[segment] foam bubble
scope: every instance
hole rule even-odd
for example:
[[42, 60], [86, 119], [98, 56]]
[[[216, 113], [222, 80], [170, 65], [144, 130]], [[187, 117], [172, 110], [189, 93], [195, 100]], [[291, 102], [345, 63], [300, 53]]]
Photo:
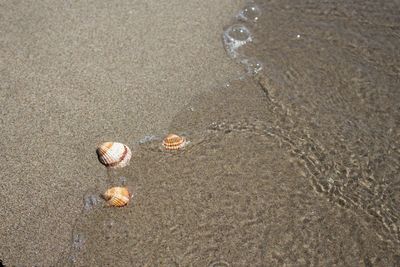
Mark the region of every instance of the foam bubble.
[[126, 186], [127, 182], [127, 178], [123, 176], [121, 176], [120, 178], [119, 176], [119, 181], [121, 186]]
[[86, 239], [84, 235], [81, 233], [76, 233], [73, 235], [72, 244], [72, 250], [70, 251], [71, 255], [68, 256], [67, 259], [71, 264], [75, 264], [77, 263], [77, 259], [80, 252], [84, 247]]
[[247, 22], [256, 22], [258, 21], [261, 14], [261, 10], [260, 9], [257, 5], [253, 4], [248, 4], [238, 13], [237, 18], [239, 20]]
[[82, 250], [82, 249], [84, 246], [85, 242], [85, 238], [83, 234], [82, 233], [78, 233], [73, 236], [73, 243], [72, 245], [74, 250]]
[[263, 69], [263, 63], [255, 59], [246, 58], [248, 59], [243, 59], [239, 62], [244, 65], [248, 74], [252, 75], [256, 75], [258, 73]]
[[144, 144], [148, 142], [154, 141], [155, 140], [159, 140], [159, 138], [157, 136], [153, 135], [147, 135], [145, 136], [137, 142], [140, 144]]
[[91, 210], [92, 209], [98, 204], [100, 203], [100, 199], [99, 196], [92, 194], [88, 195], [87, 194], [84, 198], [84, 210], [87, 211]]
[[250, 42], [252, 42], [252, 36], [249, 30], [244, 25], [238, 24], [236, 24], [229, 27], [224, 31], [223, 35], [223, 39], [225, 46], [225, 48], [230, 56], [235, 59], [238, 55], [237, 49], [242, 46]]

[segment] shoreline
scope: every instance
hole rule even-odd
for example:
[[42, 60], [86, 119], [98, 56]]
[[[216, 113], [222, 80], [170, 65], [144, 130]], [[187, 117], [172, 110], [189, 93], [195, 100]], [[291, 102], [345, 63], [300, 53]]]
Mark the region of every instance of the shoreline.
[[192, 110], [190, 114], [175, 116], [169, 132], [184, 133], [190, 142], [183, 150], [171, 152], [161, 149], [161, 140], [155, 140], [144, 143], [138, 147], [136, 160], [125, 169], [114, 173], [114, 184], [118, 183], [117, 177], [124, 176], [135, 195], [129, 205], [121, 209], [106, 208], [100, 204], [85, 212], [74, 228], [73, 235], [79, 241], [70, 247], [60, 262], [64, 265], [66, 258], [73, 256], [75, 266], [107, 264], [118, 262], [123, 266], [135, 264], [142, 266], [212, 266], [217, 263], [224, 266], [261, 265], [267, 262], [275, 265], [290, 264], [307, 266], [313, 264], [327, 266], [335, 263], [345, 266], [353, 266], [373, 261], [382, 267], [396, 264], [397, 246], [380, 238], [374, 230], [381, 225], [378, 218], [370, 219], [362, 213], [334, 203], [326, 197], [326, 192], [318, 191], [313, 180], [315, 171], [309, 168], [309, 162], [315, 155], [307, 149], [305, 142], [315, 143], [315, 140], [307, 140], [307, 129], [299, 129], [292, 117], [280, 106], [270, 100], [265, 92], [271, 85], [264, 87], [250, 78], [233, 82], [229, 89], [222, 89], [195, 97], [182, 111]]
[[[42, 10], [38, 4], [28, 8], [8, 6], [11, 14], [28, 14], [5, 37], [5, 51], [16, 55], [6, 57], [10, 68], [1, 86], [17, 90], [1, 90], [0, 99], [6, 108], [3, 124], [9, 127], [2, 144], [6, 148], [1, 162], [6, 176], [0, 188], [4, 201], [1, 212], [7, 215], [1, 227], [0, 258], [4, 264], [75, 266], [118, 264], [122, 266], [244, 266], [248, 265], [331, 266], [396, 266], [400, 264], [399, 208], [400, 190], [398, 180], [400, 158], [398, 125], [400, 96], [397, 89], [396, 68], [400, 54], [397, 49], [399, 23], [396, 19], [396, 2], [386, 2], [390, 9], [373, 1], [358, 3], [293, 3], [289, 0], [277, 1], [254, 1], [261, 12], [256, 22], [231, 17], [241, 8], [241, 1], [212, 3], [178, 3], [172, 12], [170, 2], [154, 2], [132, 6], [128, 1], [118, 5], [107, 3], [76, 3], [63, 8], [50, 5]], [[130, 165], [120, 170], [107, 170], [96, 160], [95, 145], [103, 141], [117, 141], [128, 145], [133, 151]], [[98, 196], [109, 187], [126, 185], [134, 195], [127, 207], [108, 209]], [[162, 138], [170, 132], [185, 136], [191, 142], [182, 150], [168, 152], [160, 148]], [[227, 47], [224, 52], [221, 33]], [[14, 252], [26, 250], [24, 256]], [[9, 15], [5, 21], [18, 18]]]
[[1, 44], [2, 72], [0, 98], [3, 112], [1, 126], [3, 130], [1, 163], [2, 169], [2, 180], [0, 191], [3, 201], [0, 212], [5, 219], [0, 227], [0, 258], [5, 265], [50, 265], [57, 261], [60, 253], [69, 247], [73, 221], [80, 216], [84, 193], [100, 183], [106, 174], [103, 167], [97, 160], [95, 151], [97, 143], [110, 140], [122, 142], [131, 146], [146, 135], [162, 133], [168, 126], [172, 117], [197, 93], [208, 91], [237, 75], [242, 70], [228, 59], [220, 42], [221, 30], [243, 1], [194, 2], [162, 1], [141, 2], [121, 1], [117, 3], [96, 2], [5, 4], [0, 12], [3, 19], [0, 25], [3, 30]]

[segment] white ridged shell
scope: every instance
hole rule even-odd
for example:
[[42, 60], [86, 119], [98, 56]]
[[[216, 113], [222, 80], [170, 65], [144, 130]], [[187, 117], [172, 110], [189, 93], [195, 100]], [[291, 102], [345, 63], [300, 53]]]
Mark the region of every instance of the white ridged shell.
[[131, 158], [132, 154], [131, 150], [125, 145], [121, 143], [115, 142], [105, 142], [98, 147], [96, 151], [98, 156], [99, 161], [108, 168], [120, 168], [124, 167], [128, 165]]

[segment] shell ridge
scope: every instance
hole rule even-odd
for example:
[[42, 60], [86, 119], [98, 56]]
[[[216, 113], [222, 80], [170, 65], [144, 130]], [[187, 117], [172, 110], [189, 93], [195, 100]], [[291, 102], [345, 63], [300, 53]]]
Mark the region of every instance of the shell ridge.
[[184, 137], [179, 136], [175, 134], [170, 134], [166, 137], [165, 137], [162, 143], [165, 149], [170, 150], [177, 150], [184, 147], [186, 143], [186, 138]]
[[127, 205], [130, 200], [130, 194], [127, 188], [125, 187], [114, 187], [109, 189], [105, 192], [103, 196], [109, 205], [117, 207], [121, 207]]
[[108, 168], [120, 168], [125, 166], [128, 165], [130, 159], [132, 154], [131, 151], [128, 146], [125, 145], [121, 143], [113, 142], [106, 142], [101, 145], [97, 150], [98, 158], [100, 162]]

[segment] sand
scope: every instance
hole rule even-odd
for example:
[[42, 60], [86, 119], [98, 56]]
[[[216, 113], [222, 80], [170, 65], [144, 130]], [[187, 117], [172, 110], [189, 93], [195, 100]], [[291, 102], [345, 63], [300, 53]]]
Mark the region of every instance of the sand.
[[0, 228], [0, 257], [6, 265], [32, 265], [47, 266], [57, 261], [61, 252], [70, 246], [70, 237], [74, 221], [80, 214], [83, 204], [82, 198], [85, 192], [104, 177], [105, 171], [96, 158], [95, 149], [98, 142], [110, 140], [122, 142], [131, 146], [147, 135], [159, 134], [165, 132], [172, 119], [190, 99], [195, 94], [211, 90], [235, 76], [240, 69], [227, 58], [221, 43], [221, 32], [239, 6], [241, 1], [122, 1], [115, 2], [101, 1], [71, 1], [56, 3], [52, 1], [40, 1], [20, 2], [8, 1], [1, 4], [0, 94], [2, 143], [0, 195], [2, 199], [0, 210], [3, 219]]
[[[77, 266], [93, 266], [118, 264], [122, 266], [296, 266], [360, 266], [364, 265], [389, 266], [398, 266], [398, 246], [381, 238], [382, 226], [379, 217], [371, 218], [351, 207], [335, 205], [334, 196], [327, 198], [328, 192], [317, 192], [319, 168], [330, 165], [319, 166], [311, 161], [317, 156], [323, 154], [318, 147], [313, 151], [308, 148], [318, 141], [307, 139], [309, 128], [299, 128], [285, 109], [272, 101], [266, 93], [274, 85], [262, 86], [250, 78], [231, 83], [229, 89], [222, 89], [198, 96], [182, 110], [190, 110], [185, 117], [182, 112], [174, 118], [170, 129], [180, 133], [185, 132], [190, 143], [181, 151], [169, 152], [163, 150], [158, 139], [138, 146], [136, 161], [123, 170], [112, 172], [113, 184], [119, 184], [118, 177], [124, 174], [128, 186], [134, 195], [129, 205], [121, 209], [107, 208], [100, 204], [83, 211], [76, 221], [71, 237], [71, 245], [57, 263], [62, 266], [72, 262]], [[310, 168], [310, 162], [314, 163], [315, 169]]]
[[[4, 16], [8, 32], [3, 36], [1, 92], [3, 141], [1, 194], [3, 201], [1, 213], [6, 218], [1, 227], [0, 259], [7, 265], [149, 266], [400, 266], [399, 202], [400, 144], [398, 74], [400, 70], [398, 4], [394, 1], [333, 2], [280, 0], [276, 1], [255, 1], [261, 13], [257, 21], [238, 21], [231, 16], [239, 11], [240, 3], [148, 3], [82, 4], [76, 3], [47, 7], [17, 7], [7, 4]], [[122, 141], [133, 149], [131, 165], [119, 170], [106, 170], [98, 161], [94, 152], [97, 143], [106, 140]], [[221, 37], [223, 26], [237, 24], [249, 29], [235, 34], [251, 33], [252, 42], [238, 42], [239, 50], [224, 52]], [[98, 195], [114, 185], [126, 185], [134, 196], [125, 208], [110, 208]], [[169, 131], [184, 135], [190, 142], [183, 150], [168, 152], [161, 147], [161, 140]]]

